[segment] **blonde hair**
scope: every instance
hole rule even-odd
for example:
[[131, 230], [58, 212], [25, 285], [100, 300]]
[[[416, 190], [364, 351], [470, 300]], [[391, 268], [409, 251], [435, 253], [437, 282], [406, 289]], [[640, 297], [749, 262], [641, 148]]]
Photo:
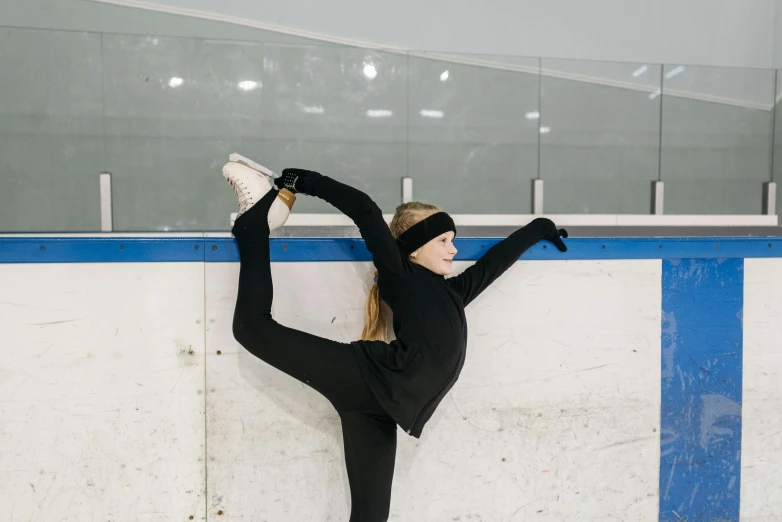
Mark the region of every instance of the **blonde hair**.
[[[361, 340], [377, 340], [386, 341], [389, 336], [389, 330], [387, 306], [381, 299], [377, 282], [375, 282], [370, 291], [366, 301], [365, 324], [361, 336]], [[398, 206], [389, 226], [392, 236], [397, 238], [412, 226], [432, 215], [442, 210], [436, 206], [419, 202], [409, 202]], [[375, 270], [374, 274], [377, 277], [379, 271]]]

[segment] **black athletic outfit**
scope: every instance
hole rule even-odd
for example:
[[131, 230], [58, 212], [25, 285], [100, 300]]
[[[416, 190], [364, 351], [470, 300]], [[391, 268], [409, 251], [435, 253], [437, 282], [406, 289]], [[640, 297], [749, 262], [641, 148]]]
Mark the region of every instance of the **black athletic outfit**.
[[233, 230], [240, 252], [239, 288], [233, 326], [234, 336], [246, 349], [269, 364], [317, 390], [333, 404], [341, 417], [347, 470], [352, 498], [351, 522], [380, 522], [388, 519], [396, 448], [396, 424], [417, 438], [440, 402], [457, 380], [465, 361], [467, 332], [464, 308], [520, 257], [523, 252], [543, 238], [550, 239], [564, 248], [554, 225], [548, 219], [537, 219], [488, 250], [480, 260], [458, 276], [447, 279], [411, 262], [401, 252], [376, 204], [363, 192], [316, 173], [311, 173], [296, 184], [297, 192], [321, 198], [351, 218], [358, 227], [377, 269], [380, 295], [393, 311], [393, 324], [396, 340], [390, 343], [375, 341], [357, 341], [347, 344], [322, 338], [282, 326], [271, 318], [272, 291], [267, 213], [277, 193], [273, 189], [258, 203], [237, 219]]

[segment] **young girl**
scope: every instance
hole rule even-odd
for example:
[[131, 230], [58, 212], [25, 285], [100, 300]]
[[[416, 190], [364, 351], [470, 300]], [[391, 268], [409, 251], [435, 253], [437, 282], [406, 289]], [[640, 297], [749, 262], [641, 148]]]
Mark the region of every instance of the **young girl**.
[[[351, 522], [385, 522], [389, 515], [398, 426], [416, 438], [459, 376], [465, 360], [467, 329], [464, 308], [513, 264], [529, 248], [544, 238], [563, 251], [567, 250], [561, 238], [568, 235], [547, 219], [538, 218], [489, 249], [480, 260], [457, 277], [448, 278], [456, 251], [453, 241], [457, 230], [451, 217], [430, 204], [410, 203], [399, 206], [389, 228], [378, 206], [363, 192], [312, 171], [286, 168], [280, 177], [250, 160], [227, 162], [222, 171], [238, 197], [240, 208], [232, 232], [238, 244], [240, 259], [239, 287], [233, 325], [234, 336], [250, 353], [318, 391], [333, 404], [341, 419], [347, 472], [351, 494]], [[377, 270], [376, 283], [368, 299], [366, 324], [361, 340], [350, 343], [332, 341], [280, 325], [270, 316], [273, 296], [269, 243], [270, 231], [284, 225], [298, 193], [321, 198], [352, 219], [358, 227]], [[382, 299], [391, 308], [396, 341], [385, 342], [387, 331], [380, 304]]]

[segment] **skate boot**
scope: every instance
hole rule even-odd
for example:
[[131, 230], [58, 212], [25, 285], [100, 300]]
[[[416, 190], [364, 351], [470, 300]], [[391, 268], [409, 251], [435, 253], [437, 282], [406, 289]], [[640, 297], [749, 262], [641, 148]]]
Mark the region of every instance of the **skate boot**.
[[[270, 232], [280, 227], [286, 222], [296, 198], [294, 194], [286, 189], [277, 190], [272, 181], [273, 177], [263, 171], [274, 173], [270, 170], [255, 164], [265, 170], [255, 169], [237, 161], [229, 161], [222, 169], [223, 176], [233, 189], [238, 199], [239, 211], [232, 215], [232, 227], [234, 221], [246, 213], [254, 206], [262, 200], [273, 198], [268, 209], [267, 220]], [[274, 191], [275, 197], [268, 193]]]

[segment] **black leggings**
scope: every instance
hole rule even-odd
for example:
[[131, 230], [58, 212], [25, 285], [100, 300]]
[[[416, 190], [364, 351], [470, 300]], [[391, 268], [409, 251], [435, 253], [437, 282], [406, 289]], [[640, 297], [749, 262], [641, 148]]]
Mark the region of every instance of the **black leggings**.
[[268, 210], [276, 196], [277, 190], [271, 190], [262, 200], [237, 219], [232, 232], [237, 241], [240, 257], [239, 287], [233, 323], [233, 333], [237, 341], [252, 354], [281, 371], [315, 389], [331, 402], [341, 418], [347, 472], [351, 494], [351, 522], [383, 522], [388, 520], [396, 450], [396, 424], [379, 405], [363, 380], [351, 345], [322, 338], [280, 325], [271, 316], [273, 289], [270, 265], [269, 230], [267, 222]]

